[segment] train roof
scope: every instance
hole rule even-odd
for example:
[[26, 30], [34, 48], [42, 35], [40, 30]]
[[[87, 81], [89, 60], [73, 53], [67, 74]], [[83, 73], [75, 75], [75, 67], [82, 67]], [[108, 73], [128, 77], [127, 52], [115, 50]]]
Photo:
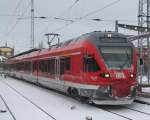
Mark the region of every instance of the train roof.
[[[94, 43], [95, 43], [95, 41], [103, 42], [107, 42], [108, 41], [104, 38], [108, 38], [108, 35], [111, 35], [111, 38], [123, 38], [119, 40], [121, 41], [117, 41], [120, 42], [125, 42], [123, 43], [130, 42], [126, 39], [127, 37], [127, 36], [123, 34], [117, 32], [109, 31], [94, 31], [89, 33], [83, 34], [81, 36], [65, 41], [60, 43], [59, 47], [64, 47], [74, 43], [74, 44], [79, 41], [83, 41], [88, 40]], [[59, 46], [54, 46], [56, 45], [52, 46], [50, 47], [52, 48], [56, 48]], [[102, 41], [97, 40], [99, 39]], [[102, 40], [105, 39], [104, 41]]]
[[126, 34], [125, 36], [124, 34], [112, 31], [95, 31], [88, 33], [81, 35], [82, 36], [87, 36], [87, 37], [91, 36], [103, 38], [107, 37], [107, 34], [111, 34], [112, 36], [110, 37], [122, 37], [126, 38]]
[[82, 36], [86, 36], [84, 37], [88, 39], [88, 41], [89, 41], [94, 44], [94, 45], [98, 47], [103, 46], [133, 46], [133, 43], [126, 38], [129, 37], [125, 35], [117, 32], [107, 31], [103, 32], [99, 31], [93, 31], [95, 32], [88, 33]]
[[100, 44], [103, 44], [104, 41], [104, 45], [106, 41], [107, 40], [109, 39], [104, 39], [109, 37], [114, 38], [123, 38], [118, 40], [121, 40], [116, 42], [124, 42], [124, 43], [128, 42], [126, 38], [127, 38], [127, 36], [123, 34], [115, 32], [107, 31], [101, 32], [103, 31], [92, 31], [94, 32], [87, 33], [75, 38], [69, 40], [64, 42], [62, 42], [58, 45], [51, 46], [50, 48], [45, 49], [41, 50], [39, 49], [34, 49], [27, 51], [24, 52], [16, 55], [12, 57], [11, 58], [15, 60], [16, 58], [19, 59], [34, 58], [32, 57], [40, 56], [55, 52], [60, 52], [71, 49], [77, 49], [83, 47], [83, 45], [85, 41], [89, 41], [93, 43], [94, 45], [98, 45], [99, 43], [99, 42], [103, 42], [101, 43]]
[[41, 50], [39, 49], [36, 48], [29, 50], [15, 55], [9, 58], [14, 58], [20, 56], [31, 53], [37, 51]]

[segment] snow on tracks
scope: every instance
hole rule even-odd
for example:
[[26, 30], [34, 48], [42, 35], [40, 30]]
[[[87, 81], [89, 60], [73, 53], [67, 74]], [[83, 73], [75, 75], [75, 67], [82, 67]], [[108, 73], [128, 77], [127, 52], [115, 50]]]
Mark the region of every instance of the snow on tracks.
[[[54, 120], [52, 119], [61, 120], [85, 120], [86, 116], [90, 116], [95, 120], [101, 120], [99, 119], [106, 120], [130, 120], [134, 119], [136, 120], [140, 119], [145, 120], [150, 118], [150, 116], [124, 107], [124, 106], [120, 106], [119, 108], [110, 106], [97, 107], [86, 104], [84, 104], [69, 97], [54, 92], [28, 83], [17, 80], [10, 78], [0, 78], [0, 93], [5, 99], [9, 105], [18, 120], [35, 120], [33, 119], [40, 120]], [[129, 107], [136, 108], [135, 102], [134, 104]], [[144, 106], [148, 109], [145, 109], [150, 111], [150, 106]], [[138, 109], [142, 108], [139, 105], [137, 109]], [[43, 113], [44, 110], [47, 114]], [[50, 116], [46, 115], [49, 114]], [[53, 118], [50, 117], [51, 115]]]

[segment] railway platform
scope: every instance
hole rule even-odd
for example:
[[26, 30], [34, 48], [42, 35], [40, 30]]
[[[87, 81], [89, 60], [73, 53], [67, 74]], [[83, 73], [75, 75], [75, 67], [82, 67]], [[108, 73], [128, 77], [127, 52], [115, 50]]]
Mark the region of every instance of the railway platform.
[[[150, 105], [137, 102], [135, 102], [131, 105], [117, 106], [109, 106], [95, 105], [91, 105], [84, 103], [82, 103], [69, 97], [41, 87], [18, 80], [9, 77], [5, 78], [2, 75], [0, 78], [0, 110], [3, 112], [0, 112], [0, 119], [3, 120], [101, 120], [99, 119], [106, 120], [146, 120], [150, 119]], [[143, 100], [142, 97], [141, 100]]]

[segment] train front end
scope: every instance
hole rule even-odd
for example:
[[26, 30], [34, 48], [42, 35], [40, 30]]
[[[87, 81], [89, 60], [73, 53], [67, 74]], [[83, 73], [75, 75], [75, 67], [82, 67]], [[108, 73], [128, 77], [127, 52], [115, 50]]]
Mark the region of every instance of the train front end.
[[93, 78], [97, 76], [97, 80], [95, 80], [97, 84], [98, 85], [100, 85], [93, 95], [91, 101], [97, 104], [116, 105], [127, 104], [131, 104], [135, 98], [136, 96], [136, 89], [137, 83], [136, 79], [137, 65], [137, 53], [135, 48], [131, 42], [127, 40], [126, 36], [123, 35], [118, 33], [110, 32], [106, 32], [100, 37], [94, 39], [97, 39], [95, 43], [93, 42], [97, 47], [98, 56], [95, 56], [95, 61], [96, 61], [99, 68], [95, 73], [89, 73], [90, 78]]

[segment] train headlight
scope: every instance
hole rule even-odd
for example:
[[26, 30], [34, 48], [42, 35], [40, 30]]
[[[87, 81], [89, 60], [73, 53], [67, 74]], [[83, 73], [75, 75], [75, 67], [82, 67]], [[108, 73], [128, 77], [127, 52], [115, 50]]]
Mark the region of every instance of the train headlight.
[[131, 73], [130, 76], [130, 78], [134, 78], [134, 74]]
[[100, 76], [106, 78], [110, 78], [110, 74], [108, 73], [103, 73], [101, 74], [100, 75]]
[[110, 78], [110, 74], [109, 73], [105, 73], [104, 76], [106, 78]]

